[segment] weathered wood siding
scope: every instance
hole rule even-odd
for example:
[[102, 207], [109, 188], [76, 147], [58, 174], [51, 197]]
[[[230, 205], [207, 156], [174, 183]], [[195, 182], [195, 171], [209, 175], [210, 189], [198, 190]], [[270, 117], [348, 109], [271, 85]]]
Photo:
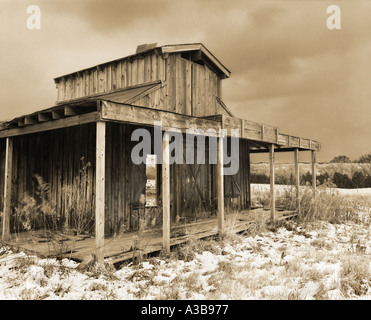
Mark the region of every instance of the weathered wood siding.
[[[6, 139], [0, 139], [0, 212], [3, 212], [4, 198], [3, 200], [4, 192], [4, 186], [5, 166], [5, 145]], [[2, 228], [1, 224], [0, 227], [1, 228]], [[1, 218], [0, 221], [1, 223]]]
[[[70, 229], [76, 226], [70, 210], [72, 202], [84, 203], [89, 221], [87, 231], [94, 233], [95, 185], [95, 138], [96, 132], [95, 123], [15, 137], [14, 146], [12, 183], [12, 210], [11, 231], [22, 231], [22, 227], [14, 218], [15, 208], [20, 207], [26, 193], [34, 197], [36, 193], [34, 174], [40, 175], [50, 186], [51, 198], [50, 200], [58, 215], [60, 227], [64, 226], [67, 218]], [[146, 168], [144, 164], [136, 165], [131, 161], [131, 151], [137, 142], [131, 140], [131, 134], [139, 126], [107, 122], [106, 130], [105, 233], [112, 234], [135, 230], [144, 225], [149, 226], [160, 225], [162, 221], [161, 176], [161, 165], [157, 166], [157, 183], [158, 207], [145, 208]], [[185, 217], [189, 221], [210, 216], [215, 213], [217, 206], [215, 175], [216, 165], [209, 165], [208, 139], [206, 139], [205, 152], [205, 164], [170, 164], [170, 198], [171, 219], [174, 223], [178, 217]], [[247, 142], [240, 140], [240, 171], [234, 176], [225, 176], [225, 206], [234, 210], [247, 209], [249, 202], [248, 187], [249, 167], [248, 147]], [[0, 139], [0, 206], [3, 202], [3, 191], [5, 148], [4, 139]], [[83, 182], [81, 172], [81, 157], [92, 165], [87, 168], [87, 180]], [[187, 152], [185, 143], [183, 150], [184, 158]], [[153, 128], [148, 128], [153, 138]], [[195, 140], [195, 158], [197, 153]]]
[[163, 57], [154, 53], [141, 56], [133, 57], [129, 59], [124, 59], [102, 65], [98, 67], [91, 68], [57, 79], [56, 85], [57, 89], [57, 102], [67, 101], [97, 94], [112, 92], [129, 87], [158, 80], [163, 80], [165, 70]]
[[[144, 164], [136, 165], [131, 161], [131, 149], [139, 142], [131, 141], [131, 133], [139, 127], [116, 123], [107, 123], [106, 170], [106, 232], [111, 234], [129, 230], [137, 230], [140, 225], [161, 225], [162, 221], [161, 194], [161, 165], [157, 166], [157, 180], [158, 207], [145, 208], [146, 168]], [[193, 220], [212, 215], [217, 208], [215, 176], [216, 165], [209, 165], [208, 141], [206, 138], [205, 157], [205, 164], [170, 164], [170, 203], [171, 221], [176, 221], [178, 217], [184, 217], [188, 220]], [[226, 207], [232, 207], [229, 202], [233, 201], [233, 209], [238, 210], [248, 209], [249, 203], [249, 158], [247, 142], [241, 140], [239, 145], [240, 151], [240, 167], [238, 173], [233, 176], [225, 176]], [[186, 147], [184, 143], [183, 154], [186, 157]], [[152, 127], [148, 129], [153, 137]], [[195, 140], [195, 157], [197, 144]]]
[[[238, 172], [234, 175], [224, 175], [224, 183], [225, 205], [227, 213], [232, 212], [236, 212], [240, 210], [245, 210], [249, 209], [251, 205], [250, 202], [251, 201], [249, 192], [250, 192], [249, 182], [250, 180], [250, 158], [248, 141], [240, 139], [239, 142], [239, 168]], [[228, 138], [228, 152], [230, 152], [230, 138]]]
[[165, 56], [153, 53], [113, 62], [97, 67], [81, 71], [58, 79], [57, 85], [57, 102], [68, 101], [98, 94], [110, 93], [134, 86], [157, 81], [162, 81], [162, 87], [144, 96], [133, 103], [135, 105], [200, 117], [218, 114], [227, 114], [217, 101], [217, 97], [221, 98], [220, 85], [221, 78], [210, 68], [206, 65], [201, 65], [181, 57], [181, 53], [176, 53]]
[[208, 116], [218, 114], [228, 114], [217, 102], [216, 98], [221, 96], [220, 89], [220, 78], [214, 71], [207, 66], [198, 64], [182, 58], [180, 54], [172, 54], [165, 60], [165, 82], [162, 88], [147, 95], [136, 101], [135, 105], [143, 106], [197, 117]]
[[[139, 127], [117, 123], [107, 123], [106, 132], [106, 198], [106, 219], [105, 223], [106, 227], [106, 232], [111, 234], [131, 230], [138, 230], [140, 221], [141, 220], [148, 222], [159, 222], [151, 220], [156, 219], [161, 211], [157, 208], [148, 209], [145, 213], [144, 205], [145, 206], [146, 169], [145, 164], [135, 165], [131, 159], [131, 149], [139, 142], [131, 141], [131, 133]], [[150, 132], [152, 128], [147, 128]]]
[[[31, 196], [35, 196], [36, 186], [34, 175], [39, 175], [44, 181], [50, 185], [50, 192], [51, 196], [50, 201], [54, 207], [57, 213], [60, 225], [62, 225], [66, 216], [66, 208], [70, 207], [71, 201], [86, 201], [88, 213], [93, 213], [94, 199], [93, 195], [95, 187], [94, 185], [95, 141], [95, 124], [87, 124], [78, 126], [15, 137], [14, 136], [12, 184], [11, 204], [13, 213], [15, 212], [15, 208], [20, 207], [26, 193]], [[81, 157], [85, 157], [85, 162], [91, 162], [92, 166], [87, 169], [87, 177], [86, 190], [81, 193], [77, 192], [76, 187], [79, 183], [80, 179], [80, 173]], [[13, 214], [11, 222], [12, 231], [22, 231], [21, 227]], [[4, 179], [3, 169], [0, 169], [0, 180]], [[1, 192], [0, 199], [1, 204], [3, 200], [3, 192]], [[2, 166], [4, 156], [1, 156], [0, 166]], [[93, 219], [90, 224], [93, 225], [94, 221]], [[85, 198], [81, 199], [82, 193]], [[0, 187], [3, 187], [1, 180]], [[73, 221], [70, 221], [72, 225], [73, 228]]]

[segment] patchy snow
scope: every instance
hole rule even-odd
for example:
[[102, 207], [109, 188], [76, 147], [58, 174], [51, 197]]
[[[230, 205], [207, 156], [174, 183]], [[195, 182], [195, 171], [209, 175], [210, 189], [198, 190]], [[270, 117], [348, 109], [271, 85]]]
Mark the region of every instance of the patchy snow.
[[[369, 227], [355, 224], [332, 225], [321, 221], [302, 227], [296, 226], [291, 222], [290, 228], [280, 228], [275, 232], [265, 232], [255, 236], [235, 236], [220, 242], [213, 242], [212, 246], [213, 250], [196, 252], [191, 259], [184, 261], [173, 257], [169, 259], [152, 258], [136, 266], [131, 264], [102, 273], [93, 270], [81, 272], [76, 270], [78, 263], [68, 260], [42, 259], [22, 253], [15, 253], [4, 247], [0, 248], [0, 299], [156, 299], [371, 299], [371, 243]], [[367, 250], [358, 251], [360, 242]]]

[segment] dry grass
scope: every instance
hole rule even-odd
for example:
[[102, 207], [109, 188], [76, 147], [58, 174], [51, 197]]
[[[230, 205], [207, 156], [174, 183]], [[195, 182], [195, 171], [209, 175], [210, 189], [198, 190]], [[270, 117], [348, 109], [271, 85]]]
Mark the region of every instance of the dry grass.
[[[336, 189], [318, 188], [314, 198], [312, 188], [302, 188], [300, 194], [300, 205], [302, 217], [301, 223], [306, 224], [306, 223], [320, 220], [332, 223], [344, 223], [349, 222], [370, 224], [371, 215], [371, 202], [370, 197], [359, 195], [343, 195], [336, 191]], [[276, 206], [288, 210], [296, 210], [296, 188], [278, 188], [276, 195]], [[270, 202], [270, 191], [265, 189], [260, 189], [253, 193], [253, 200], [256, 205], [265, 205]]]
[[348, 297], [353, 294], [357, 296], [365, 295], [370, 287], [371, 283], [371, 276], [369, 268], [370, 263], [369, 259], [365, 259], [362, 255], [352, 254], [347, 256], [342, 260], [341, 277], [341, 290], [344, 296]]

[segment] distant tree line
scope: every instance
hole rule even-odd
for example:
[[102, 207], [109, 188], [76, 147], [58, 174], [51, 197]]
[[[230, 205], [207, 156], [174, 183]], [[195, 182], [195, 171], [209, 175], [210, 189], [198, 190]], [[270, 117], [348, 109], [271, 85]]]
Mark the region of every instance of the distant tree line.
[[340, 155], [333, 158], [330, 162], [331, 163], [367, 163], [371, 164], [371, 154], [366, 154], [361, 156], [357, 159], [352, 161], [350, 158], [344, 155]]
[[[317, 185], [321, 185], [330, 181], [339, 188], [371, 188], [371, 175], [361, 171], [354, 172], [352, 176], [335, 171], [332, 177], [326, 172], [316, 176]], [[359, 159], [353, 161], [348, 157], [344, 155], [337, 156], [330, 161], [332, 163], [362, 163], [371, 164], [371, 154], [362, 155]], [[286, 172], [282, 174], [278, 173], [275, 177], [275, 184], [291, 185], [295, 184], [294, 175], [291, 173]], [[264, 173], [251, 173], [251, 183], [259, 183], [266, 184], [270, 183], [270, 177]], [[312, 175], [309, 171], [300, 177], [300, 185], [312, 184]]]
[[[346, 174], [338, 173], [340, 172], [335, 172], [332, 178], [332, 180], [326, 172], [317, 177], [317, 183], [322, 184], [330, 179], [338, 188], [345, 188], [349, 189], [358, 188], [371, 188], [371, 176], [364, 173], [360, 171], [356, 171], [351, 178]], [[308, 171], [305, 176], [303, 174], [303, 180], [307, 183], [312, 183], [312, 179], [311, 175]]]
[[[360, 188], [371, 188], [371, 176], [363, 173], [360, 171], [356, 171], [351, 178], [346, 174], [335, 172], [332, 179], [327, 172], [321, 174], [316, 176], [317, 185], [321, 185], [329, 181], [330, 181], [334, 184], [339, 188], [345, 188], [349, 189]], [[295, 184], [294, 176], [291, 173], [289, 176], [285, 175], [281, 175], [277, 174], [275, 177], [275, 184], [284, 185], [291, 185]], [[251, 173], [251, 183], [268, 184], [270, 183], [270, 177], [263, 173]], [[312, 184], [312, 175], [309, 171], [300, 177], [300, 185]]]

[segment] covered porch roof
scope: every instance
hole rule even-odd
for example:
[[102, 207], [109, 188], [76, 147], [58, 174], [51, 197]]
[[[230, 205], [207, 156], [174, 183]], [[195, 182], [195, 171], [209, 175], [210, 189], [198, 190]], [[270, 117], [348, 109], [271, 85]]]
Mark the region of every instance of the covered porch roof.
[[214, 129], [217, 133], [221, 129], [227, 129], [227, 136], [235, 136], [235, 131], [231, 131], [238, 129], [239, 137], [250, 141], [250, 153], [257, 153], [268, 152], [269, 145], [274, 145], [275, 151], [280, 152], [299, 150], [305, 150], [320, 151], [320, 143], [314, 140], [281, 133], [277, 127], [255, 122], [248, 120], [226, 115], [217, 115], [205, 117], [195, 117], [162, 110], [143, 107], [135, 105], [135, 97], [140, 97], [145, 92], [152, 89], [152, 86], [147, 86], [140, 89], [136, 88], [129, 89], [118, 101], [115, 96], [109, 97], [94, 97], [58, 105], [29, 114], [1, 123], [0, 128], [0, 138], [15, 136], [63, 128], [91, 122], [106, 121], [122, 122], [153, 127], [155, 121], [162, 121], [163, 130], [170, 130], [174, 129], [189, 133], [202, 134], [202, 130]]

